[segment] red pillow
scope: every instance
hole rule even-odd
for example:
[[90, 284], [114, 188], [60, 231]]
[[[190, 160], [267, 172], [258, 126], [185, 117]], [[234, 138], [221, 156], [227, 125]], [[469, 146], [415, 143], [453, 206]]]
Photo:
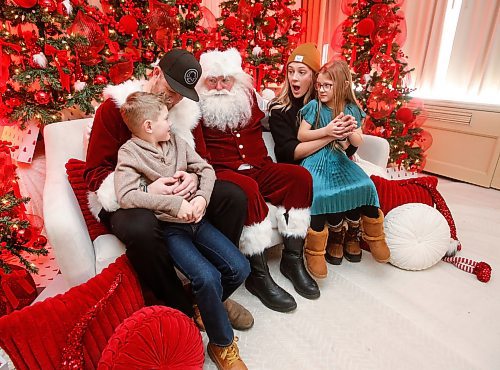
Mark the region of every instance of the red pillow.
[[[88, 329], [83, 337], [83, 356], [85, 363], [84, 368], [96, 368], [102, 353], [117, 326], [133, 313], [144, 306], [139, 283], [132, 267], [125, 256], [121, 256], [99, 274], [85, 283], [71, 289], [65, 293], [45, 300], [0, 318], [0, 345], [12, 360], [16, 369], [60, 369], [63, 349], [68, 347], [68, 335], [86, 313], [108, 294], [117, 277], [121, 275], [121, 281], [101, 311], [95, 313], [95, 317], [88, 324]], [[78, 349], [74, 348], [75, 355]]]
[[160, 369], [198, 370], [203, 368], [204, 360], [204, 349], [202, 340], [199, 330], [192, 320], [178, 310], [162, 306], [152, 306], [143, 308], [128, 318], [118, 327], [105, 348], [98, 366], [98, 370], [124, 370], [135, 369], [139, 370]]
[[88, 187], [84, 180], [83, 175], [85, 167], [85, 162], [77, 159], [71, 158], [66, 164], [66, 171], [68, 176], [68, 180], [74, 192], [83, 215], [91, 240], [93, 241], [101, 235], [110, 234], [110, 232], [106, 226], [95, 218], [90, 211], [88, 204]]
[[430, 206], [434, 206], [433, 200], [428, 188], [436, 189], [437, 183], [437, 178], [432, 176], [419, 177], [415, 178], [399, 180], [389, 180], [373, 175], [372, 174], [371, 178], [375, 185], [379, 198], [380, 204], [380, 208], [386, 216], [390, 210], [404, 204], [411, 203], [422, 203]]
[[462, 249], [457, 239], [456, 228], [452, 215], [444, 199], [437, 189], [437, 185], [438, 181], [437, 177], [431, 176], [426, 176], [401, 180], [389, 180], [373, 175], [372, 174], [371, 178], [375, 185], [379, 197], [380, 207], [384, 214], [388, 214], [392, 209], [404, 204], [411, 203], [422, 203], [436, 208], [446, 219], [450, 227], [450, 234], [451, 238], [457, 241], [457, 250]]

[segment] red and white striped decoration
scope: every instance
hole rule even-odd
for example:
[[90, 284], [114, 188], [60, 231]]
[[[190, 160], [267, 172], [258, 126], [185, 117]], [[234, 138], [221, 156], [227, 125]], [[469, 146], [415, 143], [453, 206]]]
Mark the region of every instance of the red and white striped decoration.
[[454, 265], [458, 268], [469, 273], [475, 274], [478, 280], [485, 283], [489, 281], [491, 277], [491, 266], [485, 262], [478, 262], [467, 258], [461, 257], [443, 257], [442, 260], [446, 262], [450, 263]]

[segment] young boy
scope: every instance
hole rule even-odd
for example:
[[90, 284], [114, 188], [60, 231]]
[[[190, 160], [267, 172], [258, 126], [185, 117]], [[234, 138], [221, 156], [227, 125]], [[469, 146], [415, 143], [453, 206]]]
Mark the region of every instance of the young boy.
[[[203, 217], [210, 198], [215, 179], [215, 173], [211, 166], [206, 162], [183, 140], [171, 135], [167, 109], [161, 96], [143, 92], [137, 92], [130, 95], [120, 110], [123, 119], [132, 134], [132, 138], [122, 145], [118, 153], [118, 159], [115, 175], [115, 189], [120, 208], [144, 208], [153, 210], [160, 221], [167, 248], [176, 267], [191, 281], [193, 292], [201, 314], [209, 340], [207, 351], [219, 369], [247, 369], [240, 357], [232, 329], [223, 303], [243, 282], [250, 272], [249, 262], [228, 239], [207, 221]], [[195, 193], [188, 193], [185, 200], [182, 196], [169, 194], [160, 195], [147, 193], [147, 185], [161, 178], [172, 178], [177, 171], [185, 171], [199, 176], [199, 186]]]

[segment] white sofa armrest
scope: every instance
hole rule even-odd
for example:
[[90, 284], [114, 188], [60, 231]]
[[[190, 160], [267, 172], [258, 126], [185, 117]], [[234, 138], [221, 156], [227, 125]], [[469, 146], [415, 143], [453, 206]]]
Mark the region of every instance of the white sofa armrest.
[[389, 153], [390, 149], [388, 141], [386, 139], [371, 135], [364, 134], [363, 137], [364, 143], [358, 148], [357, 153], [361, 158], [374, 164], [384, 169], [386, 169], [389, 158]]
[[54, 123], [44, 128], [44, 134], [46, 157], [46, 176], [43, 197], [43, 210], [46, 230], [49, 242], [55, 253], [56, 259], [64, 277], [72, 287], [83, 282], [96, 275], [95, 266], [95, 257], [93, 245], [91, 241], [78, 203], [66, 176], [65, 163], [71, 158], [84, 159], [83, 146], [83, 130], [88, 123], [87, 119]]

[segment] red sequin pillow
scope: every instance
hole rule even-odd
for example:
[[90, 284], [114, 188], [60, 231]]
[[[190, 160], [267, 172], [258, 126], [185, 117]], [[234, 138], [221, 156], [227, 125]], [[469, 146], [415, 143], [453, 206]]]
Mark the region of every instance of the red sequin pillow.
[[181, 312], [174, 309], [162, 306], [149, 306], [141, 309], [125, 320], [115, 331], [103, 353], [98, 365], [98, 370], [127, 370], [131, 369], [144, 370], [149, 369], [194, 370], [202, 369], [204, 361], [204, 348], [200, 333], [194, 322]]
[[91, 213], [89, 209], [87, 195], [88, 189], [83, 177], [83, 173], [85, 168], [85, 162], [72, 158], [66, 164], [66, 171], [68, 176], [68, 180], [74, 192], [83, 215], [91, 240], [93, 241], [101, 235], [110, 234], [110, 232], [103, 223], [99, 222]]
[[[139, 282], [126, 256], [121, 256], [99, 274], [85, 283], [75, 287], [64, 293], [27, 307], [0, 318], [0, 345], [12, 360], [16, 369], [60, 369], [63, 357], [80, 360], [84, 363], [79, 369], [95, 369], [103, 351], [115, 330], [125, 319], [144, 306]], [[102, 309], [98, 312], [91, 310], [101, 301]], [[83, 339], [75, 343], [72, 339], [81, 334]], [[91, 321], [84, 319], [90, 314]]]

